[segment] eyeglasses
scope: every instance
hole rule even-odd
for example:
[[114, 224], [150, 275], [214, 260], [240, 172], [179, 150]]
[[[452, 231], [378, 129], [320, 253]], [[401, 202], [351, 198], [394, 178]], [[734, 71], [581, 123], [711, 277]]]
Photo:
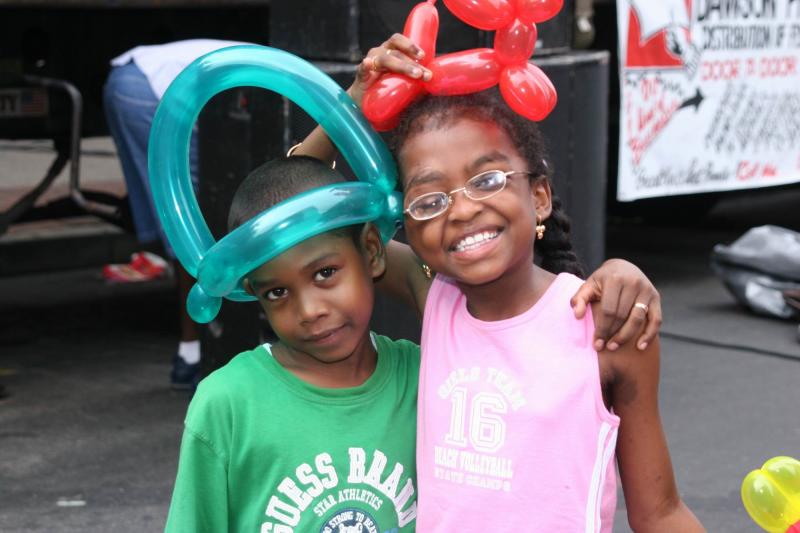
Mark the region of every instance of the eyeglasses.
[[448, 193], [442, 192], [432, 192], [421, 195], [413, 199], [408, 205], [404, 212], [414, 219], [420, 221], [432, 219], [444, 213], [453, 203], [453, 195], [461, 191], [470, 199], [475, 201], [487, 199], [499, 193], [506, 187], [507, 177], [516, 174], [525, 174], [530, 175], [534, 173], [523, 171], [511, 171], [489, 170], [476, 175], [468, 180], [464, 187], [453, 190]]

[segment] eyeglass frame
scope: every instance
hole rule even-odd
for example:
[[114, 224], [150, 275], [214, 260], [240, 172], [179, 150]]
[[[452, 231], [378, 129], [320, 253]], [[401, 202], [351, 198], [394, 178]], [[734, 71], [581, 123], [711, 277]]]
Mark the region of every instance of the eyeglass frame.
[[[417, 221], [424, 221], [431, 220], [447, 212], [454, 202], [453, 197], [454, 193], [463, 192], [471, 201], [481, 201], [486, 200], [498, 194], [504, 190], [508, 182], [508, 177], [515, 174], [520, 174], [535, 175], [535, 173], [530, 171], [503, 171], [496, 169], [481, 172], [473, 176], [466, 181], [464, 186], [453, 190], [447, 193], [440, 191], [425, 193], [418, 196], [409, 203], [409, 207], [403, 210], [403, 214], [405, 214]], [[410, 213], [411, 206], [418, 200], [429, 195], [435, 195], [438, 194], [445, 194], [447, 198], [447, 205], [442, 211], [432, 216], [425, 218], [418, 218]], [[479, 198], [473, 198], [467, 191], [468, 184], [475, 179], [490, 173], [499, 173], [503, 175], [504, 179], [502, 187], [486, 196]]]

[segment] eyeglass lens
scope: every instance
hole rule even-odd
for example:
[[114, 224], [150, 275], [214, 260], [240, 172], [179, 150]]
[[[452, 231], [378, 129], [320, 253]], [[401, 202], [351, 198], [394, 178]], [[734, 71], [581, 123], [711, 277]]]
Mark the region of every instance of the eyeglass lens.
[[485, 199], [489, 196], [502, 190], [506, 182], [506, 173], [499, 171], [489, 171], [476, 175], [465, 183], [465, 191], [468, 197], [475, 200]]
[[410, 202], [408, 209], [408, 213], [417, 220], [425, 220], [435, 217], [447, 210], [450, 202], [450, 195], [461, 190], [472, 200], [481, 200], [486, 199], [500, 191], [505, 187], [507, 176], [505, 172], [497, 170], [484, 172], [469, 179], [463, 188], [454, 190], [449, 193], [439, 192], [423, 194]]

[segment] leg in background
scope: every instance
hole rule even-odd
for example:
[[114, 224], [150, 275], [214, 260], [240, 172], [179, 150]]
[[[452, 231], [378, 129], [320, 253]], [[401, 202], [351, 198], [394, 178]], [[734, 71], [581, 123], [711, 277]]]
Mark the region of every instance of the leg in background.
[[[149, 135], [155, 113], [159, 102], [147, 79], [134, 62], [112, 68], [104, 87], [103, 100], [107, 122], [117, 150], [125, 180], [138, 242], [145, 243], [161, 240], [166, 254], [174, 260], [175, 256], [156, 214], [147, 172]], [[197, 326], [189, 317], [186, 311], [186, 299], [194, 281], [178, 261], [174, 261], [176, 283], [179, 300], [180, 343], [173, 359], [170, 377], [172, 388], [194, 390], [198, 379], [200, 351]], [[190, 168], [195, 184], [197, 179], [197, 134], [193, 133], [190, 150]]]
[[177, 354], [173, 360], [173, 366], [170, 377], [172, 389], [194, 389], [200, 377], [200, 348], [198, 326], [189, 316], [186, 307], [186, 300], [190, 290], [194, 283], [194, 279], [183, 267], [179, 262], [175, 261], [175, 275], [177, 288], [181, 338]]

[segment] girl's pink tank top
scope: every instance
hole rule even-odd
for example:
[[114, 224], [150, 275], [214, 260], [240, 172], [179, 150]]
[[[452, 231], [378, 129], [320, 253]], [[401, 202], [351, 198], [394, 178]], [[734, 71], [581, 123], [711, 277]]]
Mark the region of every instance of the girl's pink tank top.
[[421, 533], [486, 532], [611, 532], [616, 499], [614, 455], [619, 418], [607, 410], [602, 399], [597, 352], [591, 347], [594, 328], [591, 312], [583, 320], [575, 320], [569, 301], [582, 282], [577, 277], [561, 273], [535, 305], [521, 315], [495, 322], [484, 322], [468, 314], [465, 297], [452, 280], [437, 275], [428, 294], [423, 323], [419, 400], [417, 466], [419, 490], [417, 528]]

